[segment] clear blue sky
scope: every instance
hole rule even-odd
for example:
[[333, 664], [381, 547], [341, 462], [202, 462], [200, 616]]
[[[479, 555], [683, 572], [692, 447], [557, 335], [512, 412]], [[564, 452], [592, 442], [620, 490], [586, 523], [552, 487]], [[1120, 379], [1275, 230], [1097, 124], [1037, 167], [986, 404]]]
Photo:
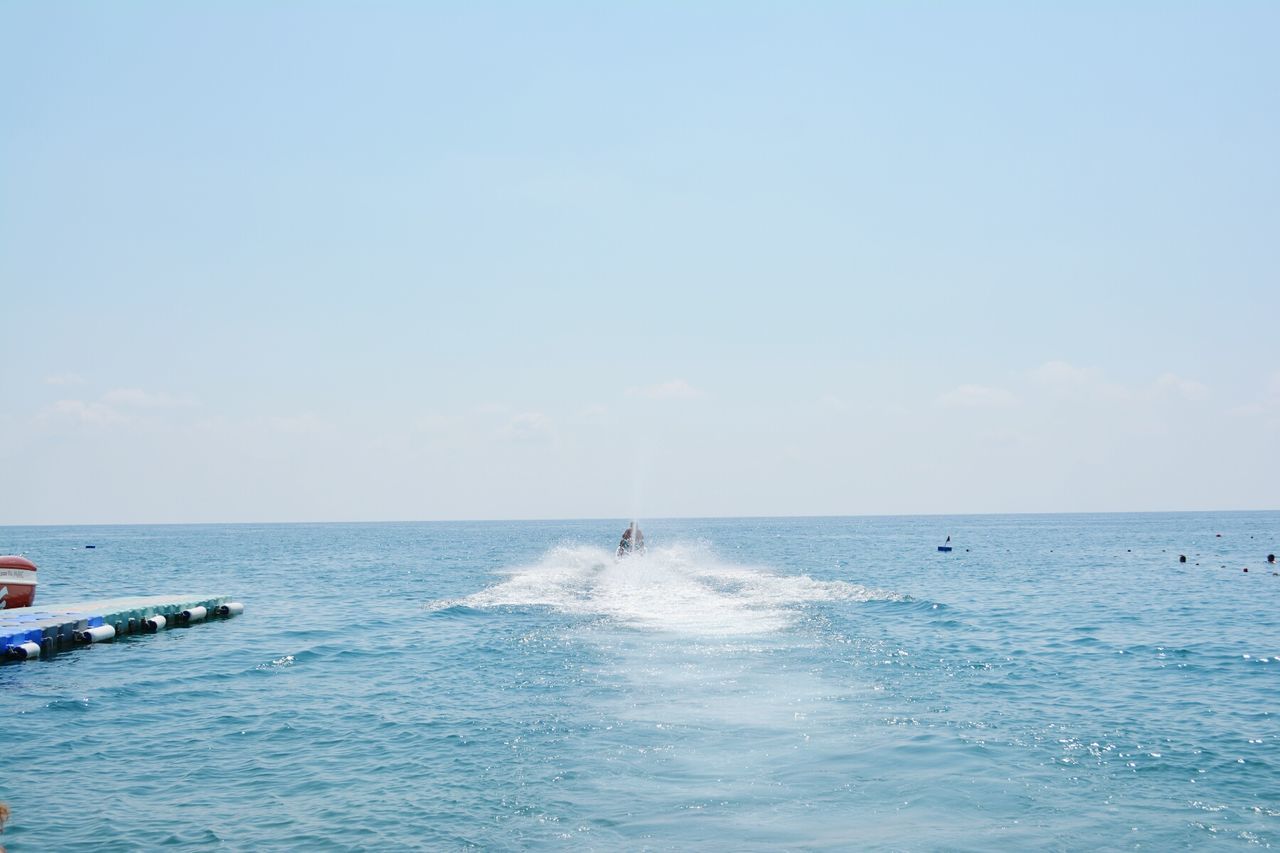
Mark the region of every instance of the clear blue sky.
[[1280, 3], [860, 4], [26, 3], [0, 2], [0, 523], [29, 523], [572, 517], [1276, 508], [1280, 468]]

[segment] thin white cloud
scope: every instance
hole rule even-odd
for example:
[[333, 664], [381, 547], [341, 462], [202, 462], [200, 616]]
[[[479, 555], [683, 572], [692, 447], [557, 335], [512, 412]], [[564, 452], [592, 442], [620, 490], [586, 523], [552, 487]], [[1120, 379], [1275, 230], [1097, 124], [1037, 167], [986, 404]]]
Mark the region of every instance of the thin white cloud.
[[1275, 416], [1280, 419], [1280, 371], [1276, 371], [1271, 377], [1268, 386], [1261, 390], [1253, 402], [1237, 406], [1231, 409], [1230, 413], [1237, 416], [1251, 417], [1266, 416]]
[[828, 393], [819, 398], [818, 403], [819, 408], [825, 411], [840, 412], [848, 411], [852, 409], [852, 404], [848, 401], [833, 393]]
[[520, 413], [511, 418], [508, 422], [499, 432], [502, 437], [515, 440], [539, 440], [549, 438], [553, 430], [553, 424], [550, 418], [541, 412], [532, 411]]
[[279, 416], [273, 416], [266, 418], [267, 425], [274, 431], [290, 435], [317, 435], [334, 431], [333, 425], [312, 413], [302, 413], [297, 415]]
[[443, 414], [433, 413], [419, 416], [411, 423], [416, 430], [424, 432], [439, 432], [447, 429], [454, 423], [455, 418]]
[[964, 384], [939, 396], [937, 400], [938, 404], [946, 408], [965, 408], [998, 409], [1014, 407], [1017, 403], [1017, 397], [1011, 392], [1000, 388], [969, 384]]
[[148, 392], [135, 388], [110, 390], [96, 401], [77, 399], [62, 399], [36, 414], [39, 420], [71, 422], [92, 426], [100, 426], [143, 422], [142, 410], [185, 408], [197, 406], [198, 402], [191, 396], [177, 396]]
[[1089, 385], [1100, 381], [1100, 373], [1094, 369], [1077, 367], [1067, 362], [1060, 360], [1053, 360], [1032, 371], [1033, 378], [1041, 384], [1062, 387], [1079, 387]]
[[150, 392], [137, 388], [122, 388], [109, 391], [102, 396], [103, 402], [113, 405], [152, 409], [169, 408], [186, 408], [198, 405], [198, 401], [190, 395], [177, 396], [154, 392]]
[[102, 426], [128, 422], [130, 418], [112, 407], [99, 402], [68, 399], [58, 401], [39, 414], [42, 420], [63, 420], [91, 426]]
[[1099, 369], [1078, 367], [1067, 362], [1056, 360], [1047, 363], [1031, 372], [1032, 379], [1040, 386], [1057, 394], [1098, 398], [1114, 401], [1137, 401], [1173, 397], [1194, 401], [1206, 399], [1209, 393], [1208, 387], [1199, 381], [1180, 376], [1171, 372], [1163, 373], [1147, 386], [1130, 387], [1108, 380]]
[[844, 414], [856, 412], [869, 418], [878, 419], [897, 419], [909, 415], [911, 410], [899, 401], [878, 399], [868, 395], [853, 399], [833, 393], [825, 393], [816, 400], [816, 406], [820, 412], [832, 414]]
[[988, 446], [1001, 449], [1011, 449], [1024, 447], [1029, 443], [1026, 435], [1020, 431], [1003, 428], [979, 432], [978, 439]]
[[1153, 386], [1153, 393], [1157, 395], [1170, 395], [1179, 396], [1188, 400], [1196, 401], [1205, 399], [1208, 395], [1208, 387], [1195, 380], [1183, 378], [1172, 373], [1166, 373], [1158, 377]]
[[1107, 380], [1099, 369], [1078, 367], [1062, 360], [1053, 360], [1030, 372], [1033, 380], [1040, 386], [1060, 395], [1067, 396], [1083, 396], [1116, 400], [1131, 399], [1134, 395], [1132, 391], [1124, 386]]
[[693, 399], [703, 396], [703, 392], [689, 384], [686, 380], [677, 378], [661, 383], [649, 386], [628, 388], [627, 396], [640, 397], [651, 399]]

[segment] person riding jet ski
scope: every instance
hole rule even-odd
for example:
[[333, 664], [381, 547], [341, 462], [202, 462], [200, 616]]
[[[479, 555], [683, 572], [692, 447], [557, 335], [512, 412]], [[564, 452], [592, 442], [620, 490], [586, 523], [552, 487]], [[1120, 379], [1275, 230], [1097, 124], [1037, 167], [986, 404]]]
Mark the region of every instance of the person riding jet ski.
[[622, 557], [634, 553], [644, 553], [645, 549], [643, 534], [636, 523], [632, 522], [624, 531], [617, 549], [617, 556]]

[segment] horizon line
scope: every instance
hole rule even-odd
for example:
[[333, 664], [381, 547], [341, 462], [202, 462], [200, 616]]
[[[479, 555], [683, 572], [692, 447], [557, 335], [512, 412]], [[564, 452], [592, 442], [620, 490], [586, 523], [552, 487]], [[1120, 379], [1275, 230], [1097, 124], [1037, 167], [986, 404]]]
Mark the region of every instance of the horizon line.
[[169, 526], [241, 526], [431, 524], [480, 524], [586, 522], [627, 520], [666, 521], [785, 520], [826, 519], [943, 518], [975, 518], [1009, 516], [1155, 515], [1223, 514], [1276, 513], [1279, 509], [1198, 509], [1194, 510], [1100, 510], [995, 512], [818, 514], [773, 515], [604, 516], [582, 517], [466, 518], [355, 520], [202, 521], [131, 522], [0, 523], [0, 529], [31, 527], [146, 527]]

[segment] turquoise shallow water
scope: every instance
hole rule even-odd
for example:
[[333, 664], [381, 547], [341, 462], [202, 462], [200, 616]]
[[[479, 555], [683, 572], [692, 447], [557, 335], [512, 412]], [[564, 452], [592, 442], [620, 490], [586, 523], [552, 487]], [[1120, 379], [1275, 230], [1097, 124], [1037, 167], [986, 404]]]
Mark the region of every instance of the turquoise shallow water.
[[[0, 528], [0, 553], [25, 553], [40, 566], [39, 604], [121, 595], [208, 591], [245, 601], [245, 616], [0, 668], [0, 797], [14, 812], [3, 841], [11, 851], [167, 847], [213, 849], [541, 848], [650, 849], [1068, 849], [1280, 846], [1280, 581], [1262, 559], [1280, 548], [1280, 513], [646, 521], [647, 556], [617, 563], [610, 555], [623, 521], [322, 525]], [[949, 533], [957, 550], [944, 556], [933, 549]]]

